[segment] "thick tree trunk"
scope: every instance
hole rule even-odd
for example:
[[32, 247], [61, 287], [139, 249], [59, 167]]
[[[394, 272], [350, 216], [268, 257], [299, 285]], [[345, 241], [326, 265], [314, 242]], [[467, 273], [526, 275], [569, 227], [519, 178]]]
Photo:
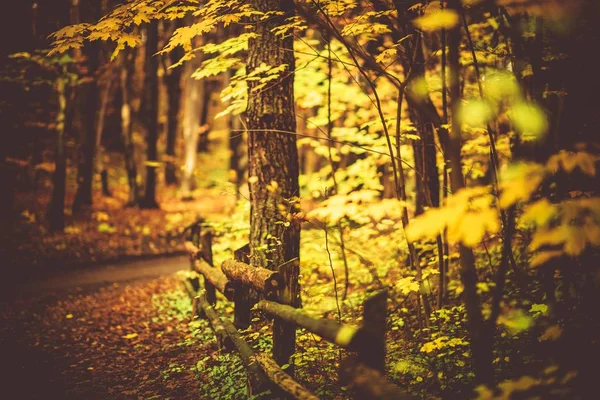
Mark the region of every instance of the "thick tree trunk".
[[[295, 307], [300, 306], [299, 265], [300, 225], [291, 221], [291, 214], [295, 212], [296, 199], [299, 195], [298, 175], [299, 171], [295, 132], [296, 128], [293, 80], [295, 65], [293, 50], [293, 37], [290, 33], [283, 39], [272, 32], [273, 28], [283, 24], [294, 12], [294, 2], [290, 0], [252, 0], [253, 7], [262, 12], [273, 11], [284, 13], [264, 20], [256, 20], [255, 31], [259, 36], [250, 40], [246, 73], [250, 74], [263, 63], [270, 66], [287, 66], [276, 81], [271, 81], [269, 87], [254, 91], [257, 81], [248, 82], [249, 95], [247, 112], [249, 135], [248, 153], [251, 209], [250, 246], [250, 265], [276, 270], [287, 263], [286, 268], [282, 268], [283, 289], [280, 301]], [[274, 326], [274, 358], [281, 365], [287, 363], [295, 348], [295, 326], [275, 319]]]
[[158, 204], [156, 200], [156, 170], [158, 162], [157, 146], [158, 136], [158, 104], [159, 96], [158, 73], [158, 56], [155, 55], [158, 50], [158, 22], [153, 20], [147, 28], [146, 51], [146, 63], [144, 97], [144, 109], [147, 138], [146, 180], [144, 196], [140, 203], [141, 208], [158, 208]]

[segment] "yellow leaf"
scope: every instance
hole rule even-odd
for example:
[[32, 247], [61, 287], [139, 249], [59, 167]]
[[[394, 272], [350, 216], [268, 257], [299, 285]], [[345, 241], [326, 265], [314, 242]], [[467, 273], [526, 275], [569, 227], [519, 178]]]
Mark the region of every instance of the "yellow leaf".
[[482, 100], [472, 100], [467, 103], [461, 106], [459, 113], [459, 118], [461, 122], [468, 125], [472, 127], [484, 127], [491, 118], [493, 113], [491, 108], [489, 104]]
[[526, 207], [521, 219], [525, 223], [529, 222], [533, 222], [538, 226], [542, 226], [547, 224], [558, 211], [556, 206], [551, 203], [545, 198]]
[[565, 242], [570, 234], [570, 230], [568, 226], [561, 225], [555, 228], [547, 229], [538, 229], [534, 234], [531, 242], [529, 246], [530, 250], [535, 250], [539, 249], [542, 245], [559, 245]]
[[582, 253], [586, 246], [586, 235], [583, 230], [576, 227], [569, 228], [569, 233], [566, 237], [564, 248], [566, 254], [574, 256], [578, 255]]
[[524, 140], [534, 140], [538, 139], [546, 133], [548, 129], [548, 122], [546, 116], [540, 108], [532, 104], [524, 103], [520, 103], [512, 107], [511, 111], [513, 124], [519, 132]]
[[451, 29], [459, 23], [459, 15], [453, 10], [443, 9], [437, 9], [413, 20], [413, 24], [418, 28], [424, 31], [434, 31], [444, 29]]
[[73, 318], [73, 314], [68, 314], [64, 317], [67, 319], [72, 319]]
[[387, 62], [391, 62], [395, 60], [397, 52], [397, 48], [391, 48], [385, 50], [378, 55], [376, 56], [375, 60], [379, 63]]
[[521, 163], [510, 166], [502, 177], [502, 192], [499, 201], [501, 207], [506, 208], [522, 201], [527, 201], [537, 189], [545, 177], [545, 171], [543, 166], [532, 163], [528, 164]]
[[540, 252], [533, 257], [532, 258], [530, 262], [530, 266], [533, 268], [543, 265], [549, 261], [550, 260], [554, 258], [562, 256], [565, 253], [561, 250], [554, 250], [552, 251], [544, 251]]
[[123, 338], [128, 339], [133, 339], [137, 337], [139, 335], [136, 333], [132, 333], [122, 336]]

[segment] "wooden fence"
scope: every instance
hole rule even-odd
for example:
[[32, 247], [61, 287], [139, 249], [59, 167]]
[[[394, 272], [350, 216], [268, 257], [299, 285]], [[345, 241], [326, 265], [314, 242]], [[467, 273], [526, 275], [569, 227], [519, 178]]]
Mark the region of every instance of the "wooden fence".
[[[198, 278], [190, 278], [185, 281], [186, 290], [192, 299], [193, 313], [208, 320], [217, 338], [219, 348], [224, 351], [234, 350], [238, 352], [247, 371], [248, 394], [253, 395], [269, 390], [277, 395], [297, 399], [318, 399], [278, 366], [274, 359], [264, 354], [257, 354], [239, 334], [238, 329], [245, 329], [251, 326], [251, 309], [255, 308], [276, 320], [305, 329], [355, 354], [342, 361], [339, 373], [339, 382], [356, 390], [357, 398], [372, 399], [413, 399], [409, 394], [384, 379], [387, 291], [380, 291], [366, 300], [363, 305], [363, 327], [341, 324], [333, 320], [314, 318], [300, 310], [279, 302], [279, 294], [285, 289], [279, 275], [286, 272], [253, 267], [248, 264], [249, 250], [248, 244], [234, 252], [234, 259], [224, 261], [219, 269], [215, 266], [212, 254], [212, 233], [199, 223], [191, 226], [191, 233], [184, 244], [190, 256], [191, 269], [204, 277], [202, 289]], [[214, 308], [217, 301], [216, 290], [234, 304], [234, 322], [219, 316]], [[273, 340], [273, 354], [282, 354], [282, 346], [289, 346], [289, 340]]]

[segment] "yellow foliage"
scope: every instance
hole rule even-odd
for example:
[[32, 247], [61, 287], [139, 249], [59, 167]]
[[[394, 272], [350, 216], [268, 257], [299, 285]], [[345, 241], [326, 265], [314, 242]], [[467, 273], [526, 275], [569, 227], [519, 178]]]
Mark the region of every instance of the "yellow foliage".
[[549, 202], [548, 199], [545, 198], [525, 207], [523, 215], [521, 217], [521, 221], [526, 223], [530, 222], [534, 223], [538, 226], [542, 226], [547, 224], [558, 212], [557, 206]]
[[552, 259], [558, 257], [562, 256], [564, 254], [562, 250], [554, 250], [550, 251], [543, 251], [536, 254], [531, 260], [529, 265], [533, 268], [543, 265]]
[[499, 214], [497, 209], [493, 206], [493, 196], [489, 193], [490, 187], [484, 186], [471, 188], [463, 189], [448, 199], [447, 204], [441, 208], [429, 209], [423, 214], [412, 220], [406, 231], [407, 238], [412, 241], [424, 238], [433, 239], [446, 227], [448, 228], [448, 238], [451, 243], [461, 242], [467, 246], [476, 246], [486, 234], [496, 234], [500, 229]]
[[531, 196], [538, 188], [545, 177], [546, 172], [543, 166], [533, 163], [521, 163], [510, 166], [502, 177], [503, 178], [500, 186], [502, 190], [499, 201], [501, 208], [507, 208], [519, 202], [525, 201], [529, 200]]
[[459, 112], [459, 118], [462, 123], [466, 124], [471, 127], [485, 127], [485, 126], [493, 115], [493, 112], [490, 106], [486, 101], [480, 100], [472, 100], [462, 105]]
[[532, 104], [524, 103], [518, 103], [512, 107], [510, 112], [512, 116], [512, 120], [515, 127], [518, 131], [523, 139], [524, 140], [534, 140], [538, 139], [546, 133], [548, 129], [548, 122], [546, 116], [540, 108]]
[[557, 154], [551, 156], [547, 163], [546, 167], [550, 172], [555, 173], [562, 167], [563, 170], [570, 173], [577, 167], [584, 173], [589, 176], [595, 176], [596, 172], [595, 164], [600, 159], [598, 156], [585, 152], [571, 152], [562, 150]]
[[[437, 9], [432, 7], [428, 7], [426, 13], [424, 15], [413, 20], [413, 24], [418, 28], [424, 31], [435, 31], [443, 29], [451, 29], [459, 23], [459, 15], [455, 11], [446, 9]], [[433, 8], [433, 10], [429, 10]]]

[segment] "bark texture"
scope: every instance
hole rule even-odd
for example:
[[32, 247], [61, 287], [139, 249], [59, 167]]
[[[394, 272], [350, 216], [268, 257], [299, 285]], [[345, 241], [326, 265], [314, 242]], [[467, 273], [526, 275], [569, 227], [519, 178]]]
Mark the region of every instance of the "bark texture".
[[281, 390], [286, 393], [294, 399], [301, 400], [318, 400], [318, 398], [311, 393], [287, 374], [270, 358], [264, 354], [257, 354], [255, 359], [270, 380], [272, 382]]
[[138, 174], [135, 159], [135, 146], [133, 140], [133, 128], [132, 117], [133, 109], [132, 105], [133, 89], [133, 76], [135, 68], [135, 54], [133, 49], [125, 49], [122, 58], [122, 64], [120, 73], [121, 105], [121, 132], [124, 150], [124, 158], [127, 175], [127, 180], [129, 188], [128, 205], [134, 205], [138, 203], [139, 199], [139, 187], [137, 181]]
[[147, 146], [147, 158], [145, 192], [140, 204], [141, 208], [158, 208], [158, 204], [156, 200], [156, 171], [158, 160], [157, 148], [158, 134], [158, 109], [159, 93], [158, 70], [158, 57], [155, 55], [158, 50], [158, 21], [154, 21], [149, 24], [147, 31], [146, 48], [146, 63], [144, 97], [144, 111], [146, 128]]
[[[283, 13], [264, 20], [255, 19], [256, 38], [250, 40], [246, 73], [251, 74], [263, 64], [273, 67], [286, 66], [277, 79], [269, 82], [267, 86], [257, 90], [258, 81], [248, 82], [249, 95], [247, 113], [249, 136], [248, 150], [251, 210], [250, 246], [251, 250], [250, 265], [277, 270], [286, 263], [288, 268], [282, 271], [283, 285], [280, 302], [296, 307], [300, 306], [300, 292], [298, 282], [299, 264], [300, 225], [291, 222], [291, 215], [295, 210], [294, 198], [299, 196], [298, 173], [298, 154], [295, 135], [296, 127], [293, 80], [295, 65], [293, 50], [293, 36], [289, 34], [283, 38], [272, 32], [273, 28], [284, 24], [286, 19], [294, 15], [294, 2], [290, 0], [252, 0], [253, 7], [261, 12], [278, 11]], [[274, 324], [274, 358], [280, 365], [286, 363], [295, 348], [295, 326], [276, 320]]]

